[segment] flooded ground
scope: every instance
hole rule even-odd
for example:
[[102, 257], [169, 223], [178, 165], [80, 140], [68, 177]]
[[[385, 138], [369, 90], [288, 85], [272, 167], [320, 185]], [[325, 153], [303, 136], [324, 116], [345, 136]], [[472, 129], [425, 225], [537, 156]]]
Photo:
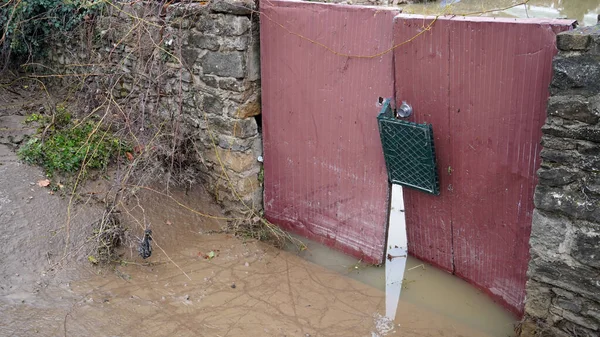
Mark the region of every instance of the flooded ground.
[[[409, 257], [401, 297], [401, 304], [410, 304], [426, 311], [438, 314], [494, 337], [504, 337], [513, 335], [515, 320], [514, 316], [495, 303], [487, 296], [460, 279], [427, 264], [415, 258]], [[383, 291], [385, 290], [385, 267], [365, 266], [355, 259], [317, 243], [303, 239], [308, 249], [299, 254], [302, 258]]]
[[[136, 222], [150, 224], [154, 232], [154, 254], [147, 260], [140, 259], [133, 248], [124, 250], [123, 264], [101, 269], [84, 261], [56, 264], [64, 243], [51, 241], [52, 236], [43, 236], [53, 228], [60, 228], [65, 218], [66, 201], [35, 185], [42, 173], [35, 168], [24, 166], [4, 155], [1, 166], [3, 190], [1, 212], [11, 216], [0, 223], [3, 234], [0, 238], [2, 250], [0, 308], [0, 336], [301, 336], [432, 336], [480, 337], [486, 335], [436, 312], [408, 302], [401, 303], [397, 320], [392, 323], [381, 317], [384, 307], [384, 294], [381, 290], [304, 260], [296, 255], [256, 241], [244, 241], [226, 234], [215, 234], [224, 223], [191, 212], [171, 199], [149, 191], [141, 192], [137, 200], [124, 209], [124, 216], [134, 234], [142, 233]], [[196, 190], [188, 195], [177, 191], [173, 194], [178, 201], [207, 214], [219, 215], [218, 209], [204, 191]], [[73, 222], [71, 230], [88, 228], [85, 220], [97, 211], [93, 204], [77, 208], [78, 222]], [[52, 207], [51, 212], [36, 212], [25, 203], [28, 199], [35, 200], [31, 207]], [[204, 257], [214, 251], [213, 259]], [[13, 228], [16, 222], [25, 225]]]
[[[396, 321], [392, 322], [382, 317], [385, 307], [385, 294], [381, 289], [305, 260], [294, 253], [283, 251], [260, 242], [243, 240], [220, 232], [225, 222], [204, 215], [222, 216], [210, 196], [199, 187], [190, 191], [172, 191], [171, 198], [144, 188], [122, 208], [122, 219], [128, 226], [131, 240], [122, 251], [122, 263], [108, 267], [97, 267], [88, 262], [88, 239], [92, 234], [92, 223], [102, 214], [102, 205], [94, 198], [81, 197], [69, 208], [69, 199], [37, 183], [47, 178], [40, 169], [20, 163], [13, 151], [30, 130], [23, 123], [26, 112], [37, 111], [39, 100], [2, 94], [0, 98], [0, 256], [0, 336], [299, 336], [361, 336], [371, 337], [382, 336], [479, 337], [487, 335], [476, 328], [416, 302], [404, 301], [400, 304]], [[140, 236], [147, 225], [153, 230], [153, 255], [144, 261], [136, 253], [136, 238]], [[92, 182], [80, 196], [100, 194], [107, 182]], [[328, 262], [328, 255], [318, 259], [320, 263]]]
[[[595, 25], [598, 21], [598, 16], [600, 13], [600, 1], [596, 0], [529, 0], [526, 5], [521, 5], [514, 7], [510, 7], [515, 4], [525, 2], [520, 0], [443, 0], [445, 1], [429, 2], [421, 4], [401, 5], [404, 13], [436, 15], [441, 14], [454, 14], [458, 15], [462, 14], [477, 15], [481, 13], [486, 16], [494, 16], [520, 18], [545, 18], [552, 19], [561, 18], [574, 19], [578, 21], [580, 25], [588, 26]], [[487, 11], [501, 9], [497, 11], [489, 12]], [[451, 4], [449, 7], [442, 4]]]

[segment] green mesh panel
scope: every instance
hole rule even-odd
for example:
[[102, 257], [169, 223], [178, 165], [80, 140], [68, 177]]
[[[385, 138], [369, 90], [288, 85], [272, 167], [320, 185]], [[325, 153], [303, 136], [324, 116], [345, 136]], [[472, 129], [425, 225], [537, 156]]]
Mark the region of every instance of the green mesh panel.
[[378, 117], [379, 128], [386, 165], [390, 182], [394, 184], [398, 184], [433, 194], [439, 195], [439, 185], [433, 141], [433, 132], [431, 124], [418, 124], [402, 120], [396, 119], [388, 100], [386, 100]]

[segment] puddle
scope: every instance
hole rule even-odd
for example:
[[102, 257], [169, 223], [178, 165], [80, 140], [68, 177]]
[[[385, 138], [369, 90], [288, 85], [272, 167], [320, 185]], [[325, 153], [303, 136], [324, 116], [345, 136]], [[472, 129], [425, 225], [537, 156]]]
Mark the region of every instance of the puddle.
[[[598, 14], [600, 14], [600, 2], [596, 0], [530, 0], [527, 5], [522, 5], [505, 10], [482, 14], [486, 16], [508, 17], [515, 18], [544, 18], [551, 19], [562, 18], [575, 19], [583, 26], [590, 26], [595, 25], [598, 21]], [[507, 0], [463, 0], [445, 8], [440, 6], [440, 2], [432, 2], [419, 4], [405, 5], [401, 5], [404, 13], [415, 14], [424, 14], [435, 15], [447, 13], [452, 14], [457, 14], [479, 12], [484, 12], [495, 9], [508, 7], [523, 1]], [[454, 1], [448, 0], [444, 3], [451, 3]]]
[[[153, 255], [144, 261], [138, 256], [134, 246], [123, 249], [124, 264], [103, 268], [94, 267], [87, 263], [72, 263], [69, 270], [63, 270], [58, 285], [54, 276], [40, 276], [38, 269], [47, 264], [42, 244], [31, 243], [19, 249], [3, 250], [0, 280], [0, 336], [191, 336], [355, 337], [482, 337], [488, 335], [428, 308], [405, 301], [399, 305], [397, 319], [393, 322], [382, 316], [385, 306], [385, 295], [381, 290], [304, 260], [296, 255], [256, 241], [244, 241], [230, 235], [209, 233], [218, 229], [223, 223], [191, 212], [190, 207], [201, 213], [223, 216], [209, 195], [202, 191], [172, 191], [177, 202], [163, 195], [141, 190], [137, 198], [132, 198], [122, 212], [123, 218], [135, 236], [141, 236], [145, 225], [153, 229]], [[7, 200], [17, 200], [21, 192], [32, 192], [34, 200], [45, 198], [57, 212], [40, 213], [46, 224], [60, 224], [64, 219], [64, 200], [49, 195], [44, 189], [32, 189], [27, 183], [14, 191], [8, 189]], [[5, 161], [6, 175], [16, 180], [34, 181], [40, 171]], [[323, 251], [326, 255], [319, 259], [330, 265], [346, 264], [335, 259], [336, 253]], [[35, 212], [14, 213], [15, 218], [22, 219], [24, 226], [34, 220]], [[376, 275], [368, 275], [369, 268], [349, 275], [360, 275], [377, 282]], [[31, 236], [37, 230], [43, 231], [43, 226], [35, 226], [29, 230], [20, 230], [24, 236]], [[0, 235], [0, 247], [6, 247], [11, 239]], [[22, 264], [24, 258], [40, 265]], [[311, 246], [311, 255], [317, 254], [317, 247]], [[3, 224], [13, 230], [13, 221]], [[214, 252], [213, 258], [206, 258], [209, 252]], [[14, 204], [28, 210], [27, 205]]]
[[[400, 301], [414, 305], [426, 311], [434, 312], [457, 322], [471, 327], [494, 337], [503, 337], [515, 335], [513, 328], [515, 321], [514, 316], [495, 303], [487, 296], [462, 280], [412, 257], [409, 257]], [[385, 291], [385, 267], [377, 267], [361, 265], [358, 260], [315, 242], [297, 237], [307, 244], [308, 249], [298, 254], [304, 259], [381, 290]], [[294, 251], [294, 247], [287, 247], [289, 251]]]

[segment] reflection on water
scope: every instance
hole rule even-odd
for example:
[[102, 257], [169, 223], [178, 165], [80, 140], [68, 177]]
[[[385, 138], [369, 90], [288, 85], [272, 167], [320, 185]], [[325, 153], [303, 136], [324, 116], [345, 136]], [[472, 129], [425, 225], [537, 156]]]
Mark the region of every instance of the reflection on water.
[[[465, 324], [490, 336], [497, 337], [505, 337], [514, 335], [513, 327], [515, 318], [485, 295], [464, 281], [447, 273], [428, 265], [417, 259], [409, 257], [401, 296], [401, 300], [417, 306], [431, 312], [436, 312], [462, 324]], [[307, 245], [308, 249], [298, 254], [305, 259], [377, 288], [385, 290], [385, 268], [361, 265], [356, 259], [304, 238], [299, 238]], [[295, 250], [292, 246], [289, 250]]]
[[[404, 13], [437, 15], [438, 14], [459, 14], [479, 12], [486, 12], [481, 15], [492, 16], [523, 18], [546, 18], [550, 19], [563, 18], [574, 19], [578, 21], [580, 25], [585, 26], [595, 25], [598, 21], [598, 14], [600, 14], [600, 0], [531, 0], [525, 5], [521, 5], [514, 7], [508, 9], [503, 9], [513, 5], [524, 2], [523, 0], [464, 0], [446, 7], [441, 6], [439, 2], [428, 2], [424, 4], [403, 5]], [[487, 12], [495, 9], [502, 9], [494, 12]]]

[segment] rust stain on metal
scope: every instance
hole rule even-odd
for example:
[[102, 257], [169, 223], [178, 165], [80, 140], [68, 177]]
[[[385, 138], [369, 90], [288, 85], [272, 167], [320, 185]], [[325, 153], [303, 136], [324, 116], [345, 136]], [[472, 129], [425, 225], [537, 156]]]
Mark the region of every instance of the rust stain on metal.
[[[394, 258], [407, 257], [406, 255], [395, 255], [387, 254], [387, 259], [388, 261], [392, 261]], [[397, 249], [397, 246], [396, 247]]]

